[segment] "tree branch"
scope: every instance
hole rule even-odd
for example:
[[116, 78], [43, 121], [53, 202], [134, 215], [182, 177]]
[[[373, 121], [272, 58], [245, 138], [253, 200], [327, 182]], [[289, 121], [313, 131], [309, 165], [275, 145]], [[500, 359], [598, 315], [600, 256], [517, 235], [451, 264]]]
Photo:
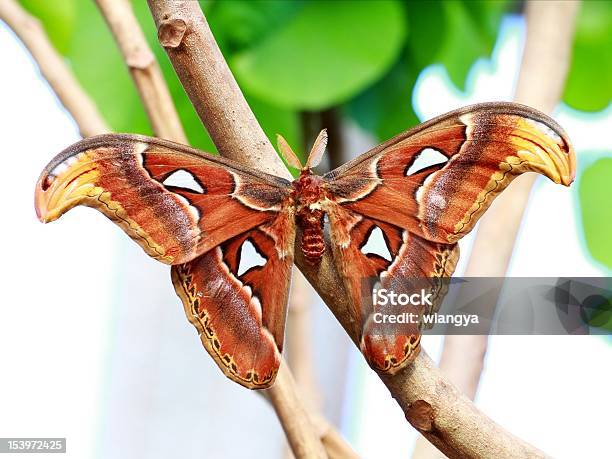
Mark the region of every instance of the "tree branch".
[[[265, 392], [273, 405], [285, 432], [293, 453], [297, 459], [321, 458], [323, 459], [328, 457], [325, 449], [314, 429], [311, 419], [298, 396], [292, 376], [285, 361], [283, 361], [277, 375], [274, 390], [270, 389]], [[281, 382], [278, 386], [276, 382]]]
[[[516, 101], [536, 108], [549, 114], [561, 98], [571, 57], [572, 42], [576, 15], [579, 8], [579, 1], [554, 1], [542, 2], [534, 1], [526, 4], [525, 14], [527, 34], [515, 97]], [[516, 238], [536, 175], [530, 174], [520, 177], [503, 193], [496, 200], [481, 220], [464, 276], [506, 277]], [[445, 340], [440, 362], [440, 370], [470, 399], [474, 398], [478, 387], [488, 346], [488, 335], [448, 335]], [[415, 459], [439, 458], [440, 454], [419, 438], [413, 455]], [[488, 317], [493, 317], [496, 304], [491, 304]]]
[[[218, 48], [197, 2], [169, 0], [149, 0], [149, 5], [158, 28], [160, 43], [165, 47], [177, 73], [213, 140], [222, 153], [244, 163], [285, 177], [289, 177], [250, 110]], [[475, 408], [471, 402], [441, 376], [423, 350], [413, 364], [394, 376], [379, 375], [406, 414], [409, 421], [442, 451], [450, 457], [544, 457], [543, 453], [504, 430]], [[317, 268], [306, 265], [300, 251], [296, 251], [296, 263], [330, 308], [352, 339], [357, 340], [348, 307], [347, 296], [329, 255], [325, 256]]]
[[44, 30], [39, 21], [22, 8], [20, 4], [14, 0], [2, 0], [0, 4], [0, 18], [8, 25], [24, 44], [36, 62], [43, 76], [48, 82], [62, 104], [73, 117], [83, 137], [109, 132], [109, 128], [100, 115], [94, 103], [85, 92], [66, 64], [62, 56], [58, 53], [50, 42]]
[[311, 314], [312, 304], [312, 288], [303, 276], [297, 269], [292, 272], [292, 281], [288, 308], [287, 327], [288, 331], [285, 344], [287, 360], [295, 379], [298, 384], [305, 405], [310, 407], [310, 411], [318, 411], [320, 404], [320, 395], [316, 385], [313, 365], [312, 346]]
[[[311, 331], [311, 287], [298, 270], [293, 270], [292, 275], [287, 316], [285, 346], [285, 363], [289, 365], [295, 381], [300, 390], [300, 394], [303, 405], [308, 408], [309, 413], [319, 412], [320, 406], [320, 400], [315, 381], [313, 367]], [[293, 457], [290, 450], [286, 450], [283, 456], [289, 459]]]
[[223, 156], [275, 175], [291, 179], [291, 176], [276, 153], [248, 105], [226, 63], [197, 2], [172, 0], [147, 0], [158, 29], [158, 37], [161, 44], [165, 49], [192, 103], [219, 151]]
[[128, 0], [95, 0], [116, 40], [125, 62], [136, 85], [154, 132], [156, 136], [181, 143], [187, 144], [188, 142], [167, 86], [155, 57], [149, 46]]
[[[171, 97], [158, 64], [146, 40], [129, 2], [125, 0], [96, 0], [96, 1], [116, 40], [140, 94], [156, 136], [187, 144], [187, 140]], [[284, 361], [275, 385], [268, 392], [268, 399], [272, 404], [287, 436], [290, 445], [296, 457], [327, 457], [322, 442], [323, 438], [317, 434], [312, 424], [312, 420], [301, 403], [295, 381]], [[334, 435], [333, 428], [323, 420], [319, 420], [323, 430], [322, 434], [329, 438], [333, 450], [345, 451], [347, 456], [354, 453], [339, 435]]]

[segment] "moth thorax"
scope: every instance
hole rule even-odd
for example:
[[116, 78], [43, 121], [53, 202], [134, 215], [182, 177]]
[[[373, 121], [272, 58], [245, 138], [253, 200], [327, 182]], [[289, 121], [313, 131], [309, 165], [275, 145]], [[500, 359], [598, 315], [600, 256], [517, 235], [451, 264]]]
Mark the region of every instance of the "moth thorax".
[[323, 231], [323, 223], [324, 211], [315, 209], [300, 213], [300, 222], [303, 230], [301, 242], [301, 248], [307, 262], [314, 265], [320, 261], [325, 251], [325, 245]]

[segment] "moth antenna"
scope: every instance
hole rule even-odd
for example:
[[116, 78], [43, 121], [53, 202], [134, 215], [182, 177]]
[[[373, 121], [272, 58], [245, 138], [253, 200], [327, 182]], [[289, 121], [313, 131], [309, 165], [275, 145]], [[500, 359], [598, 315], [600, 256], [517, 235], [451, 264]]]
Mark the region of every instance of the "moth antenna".
[[311, 150], [306, 164], [304, 169], [310, 169], [316, 167], [321, 161], [324, 152], [326, 148], [328, 139], [327, 130], [323, 129], [319, 134], [315, 141]]
[[291, 148], [287, 141], [279, 134], [277, 134], [277, 144], [280, 152], [283, 157], [289, 166], [293, 167], [297, 169], [303, 169], [303, 166], [301, 162], [298, 157]]

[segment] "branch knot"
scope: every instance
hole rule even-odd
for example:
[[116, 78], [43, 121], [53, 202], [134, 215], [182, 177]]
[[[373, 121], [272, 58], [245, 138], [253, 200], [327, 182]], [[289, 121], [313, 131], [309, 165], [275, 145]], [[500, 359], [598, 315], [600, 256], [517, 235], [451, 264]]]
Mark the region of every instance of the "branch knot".
[[427, 402], [423, 400], [417, 400], [409, 406], [405, 413], [407, 420], [417, 429], [422, 432], [431, 432], [434, 427], [434, 415], [432, 406]]
[[158, 38], [161, 45], [166, 48], [177, 48], [182, 42], [187, 28], [187, 24], [183, 19], [177, 18], [172, 19], [165, 19], [159, 24], [158, 31]]
[[126, 53], [125, 58], [126, 64], [131, 68], [136, 69], [143, 70], [155, 63], [155, 59], [153, 53], [147, 48], [143, 48], [135, 46]]

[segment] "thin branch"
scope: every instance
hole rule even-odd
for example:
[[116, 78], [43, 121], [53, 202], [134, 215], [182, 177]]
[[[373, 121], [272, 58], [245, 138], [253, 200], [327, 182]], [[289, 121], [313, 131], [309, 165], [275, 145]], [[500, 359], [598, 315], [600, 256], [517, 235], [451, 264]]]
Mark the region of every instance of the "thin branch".
[[311, 319], [312, 305], [312, 287], [308, 283], [299, 270], [293, 270], [290, 297], [288, 311], [287, 330], [287, 359], [306, 405], [313, 411], [317, 411], [320, 405], [320, 394], [316, 386], [313, 364]]
[[156, 136], [182, 143], [187, 145], [187, 139], [170, 94], [158, 64], [153, 53], [149, 47], [143, 32], [135, 16], [131, 5], [128, 0], [95, 0], [116, 40], [125, 62], [135, 83]]
[[285, 432], [293, 453], [297, 459], [322, 458], [328, 458], [327, 453], [315, 430], [310, 417], [304, 408], [302, 403], [294, 389], [295, 383], [286, 363], [283, 360], [276, 378], [276, 382], [280, 382], [279, 386], [275, 383], [274, 390], [268, 389], [266, 392], [274, 407], [277, 415]]
[[85, 92], [66, 64], [63, 58], [54, 48], [39, 21], [22, 8], [20, 4], [14, 0], [1, 0], [0, 5], [0, 18], [7, 24], [26, 46], [37, 64], [42, 74], [50, 85], [60, 101], [73, 117], [83, 137], [109, 132], [109, 128], [100, 115], [95, 104]]
[[[526, 39], [515, 97], [516, 101], [536, 108], [549, 114], [561, 98], [570, 61], [575, 20], [579, 7], [579, 2], [569, 1], [552, 1], [546, 2], [532, 1], [527, 3], [525, 13], [527, 29]], [[520, 176], [493, 204], [481, 220], [464, 276], [505, 277], [521, 222], [536, 174]], [[488, 345], [488, 335], [446, 336], [440, 362], [440, 369], [470, 400], [475, 397], [483, 368]], [[412, 457], [422, 459], [441, 457], [438, 452], [419, 438]], [[494, 315], [495, 304], [490, 304], [489, 318]]]
[[317, 430], [327, 453], [329, 459], [358, 459], [359, 457], [352, 448], [341, 435], [336, 428], [332, 425], [320, 414], [311, 412], [311, 419]]
[[[285, 177], [289, 177], [250, 110], [218, 48], [197, 2], [169, 0], [149, 0], [149, 5], [158, 28], [160, 43], [165, 47], [177, 73], [213, 140], [224, 154], [244, 163]], [[504, 430], [475, 408], [473, 404], [448, 382], [432, 364], [423, 350], [413, 364], [394, 376], [379, 375], [406, 414], [408, 420], [443, 452], [451, 457], [544, 457], [543, 453]], [[307, 266], [299, 249], [296, 253], [296, 263], [323, 299], [352, 339], [356, 341], [347, 296], [329, 255], [325, 255], [318, 267]], [[246, 148], [245, 139], [258, 148]]]
[[[333, 425], [328, 422], [322, 415], [315, 411], [304, 411], [308, 416], [318, 435], [325, 449], [328, 459], [359, 459], [359, 457], [352, 448]], [[288, 368], [285, 361], [281, 365]], [[267, 394], [270, 390], [261, 392]]]
[[[286, 358], [296, 383], [299, 388], [302, 401], [311, 413], [320, 410], [320, 397], [315, 383], [312, 352], [311, 313], [312, 306], [311, 287], [298, 270], [293, 270], [289, 300], [286, 329], [285, 352]], [[285, 457], [289, 458], [293, 457], [290, 450], [285, 450]]]
[[312, 331], [310, 331], [312, 306], [312, 288], [299, 270], [293, 270], [287, 322], [287, 359], [292, 372], [297, 382], [305, 404], [310, 407], [312, 411], [318, 410], [321, 401], [319, 392], [316, 386], [313, 364], [312, 347]]

